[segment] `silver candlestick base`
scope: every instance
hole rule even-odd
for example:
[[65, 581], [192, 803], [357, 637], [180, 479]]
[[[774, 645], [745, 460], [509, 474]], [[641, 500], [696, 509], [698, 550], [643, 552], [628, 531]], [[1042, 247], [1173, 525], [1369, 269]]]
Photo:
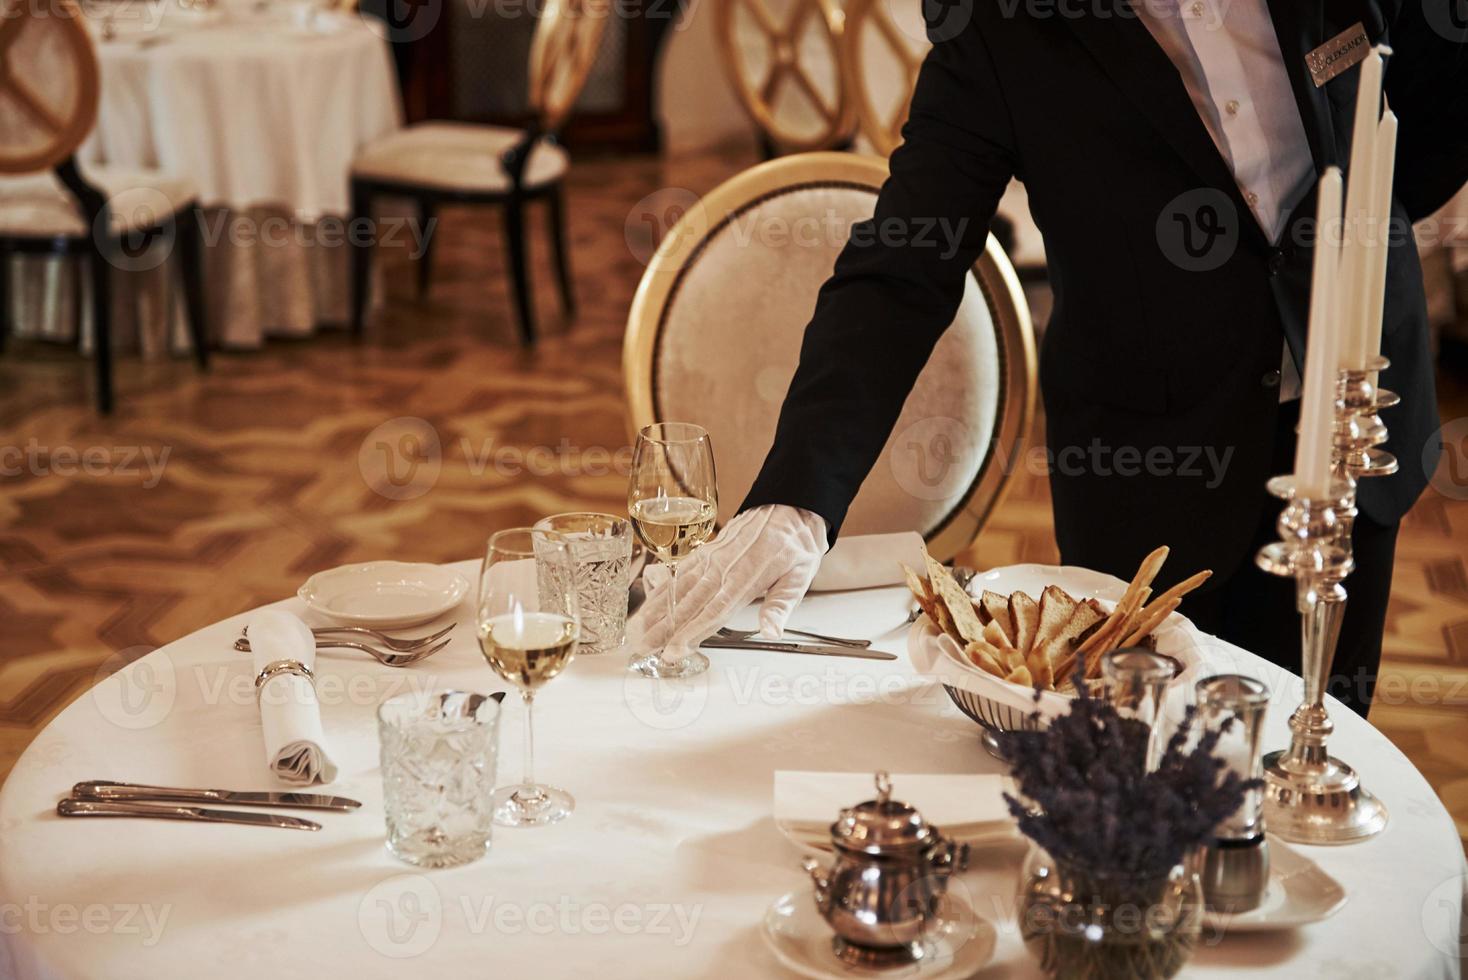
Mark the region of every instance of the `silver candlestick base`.
[[1328, 494], [1321, 498], [1302, 497], [1292, 475], [1271, 479], [1268, 491], [1287, 501], [1278, 523], [1281, 540], [1262, 547], [1255, 561], [1265, 572], [1295, 578], [1302, 625], [1302, 673], [1305, 684], [1305, 699], [1288, 720], [1292, 735], [1289, 749], [1268, 753], [1263, 760], [1265, 783], [1265, 825], [1274, 833], [1288, 841], [1313, 844], [1346, 843], [1371, 837], [1386, 825], [1387, 813], [1380, 801], [1362, 787], [1354, 769], [1329, 754], [1326, 744], [1334, 726], [1323, 703], [1347, 598], [1341, 583], [1353, 568], [1349, 545], [1349, 522], [1354, 513], [1354, 483], [1335, 479]]

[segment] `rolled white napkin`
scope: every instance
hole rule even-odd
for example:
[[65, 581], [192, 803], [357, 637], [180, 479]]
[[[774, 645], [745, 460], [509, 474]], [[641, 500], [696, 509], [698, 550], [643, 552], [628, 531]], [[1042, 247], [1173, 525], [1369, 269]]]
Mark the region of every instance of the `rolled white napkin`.
[[901, 584], [904, 580], [900, 565], [905, 564], [920, 571], [924, 566], [922, 537], [914, 531], [841, 537], [822, 559], [821, 565], [810, 587], [811, 592], [854, 590]]
[[[892, 797], [916, 808], [926, 820], [938, 826], [1003, 825], [1012, 820], [1002, 794], [1008, 788], [1005, 777], [995, 774], [891, 774]], [[842, 809], [876, 798], [873, 772], [776, 771], [774, 775], [774, 815], [777, 822], [785, 824], [831, 824]]]
[[[281, 672], [274, 675], [257, 691], [267, 765], [283, 781], [296, 784], [328, 783], [335, 779], [338, 770], [328, 753], [321, 722], [320, 709], [313, 683], [301, 674]], [[267, 609], [254, 614], [247, 625], [256, 676], [269, 664], [280, 660], [296, 661], [314, 671], [315, 641], [310, 629], [295, 615], [281, 610]]]

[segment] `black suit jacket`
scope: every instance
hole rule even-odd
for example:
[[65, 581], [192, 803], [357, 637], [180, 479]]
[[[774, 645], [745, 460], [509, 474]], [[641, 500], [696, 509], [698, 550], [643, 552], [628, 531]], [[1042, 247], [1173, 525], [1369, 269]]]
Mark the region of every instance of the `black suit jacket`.
[[[818, 298], [768, 458], [743, 506], [788, 503], [820, 513], [836, 532], [936, 341], [955, 316], [965, 275], [981, 251], [1001, 193], [1012, 176], [1022, 181], [1044, 240], [1055, 303], [1040, 355], [1057, 534], [1064, 560], [1126, 575], [1159, 542], [1173, 546], [1172, 578], [1206, 567], [1225, 572], [1244, 561], [1264, 506], [1277, 411], [1282, 337], [1300, 360], [1304, 353], [1315, 205], [1313, 189], [1294, 211], [1282, 240], [1272, 245], [1259, 228], [1172, 65], [1125, 0], [926, 0], [932, 50], [920, 73], [902, 146], [894, 153], [872, 222], [965, 221], [961, 249], [895, 245], [896, 235], [854, 234]], [[1268, 0], [1316, 168], [1347, 163], [1358, 68], [1315, 88], [1304, 55], [1357, 21], [1396, 50], [1385, 75], [1388, 100], [1401, 120], [1393, 213], [1404, 223], [1432, 213], [1468, 179], [1468, 0]], [[1383, 524], [1399, 520], [1427, 483], [1424, 455], [1435, 458], [1437, 415], [1423, 289], [1416, 249], [1403, 223], [1390, 254], [1383, 344], [1392, 365], [1382, 382], [1404, 397], [1385, 417], [1402, 472], [1365, 485], [1361, 509]]]

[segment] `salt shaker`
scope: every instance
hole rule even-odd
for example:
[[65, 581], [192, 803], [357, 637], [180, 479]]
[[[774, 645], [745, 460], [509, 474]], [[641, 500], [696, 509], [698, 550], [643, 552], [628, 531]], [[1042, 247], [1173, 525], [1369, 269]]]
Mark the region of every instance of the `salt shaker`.
[[[1215, 828], [1215, 841], [1205, 849], [1202, 876], [1205, 899], [1210, 909], [1229, 914], [1250, 911], [1262, 903], [1269, 879], [1269, 852], [1264, 830], [1262, 789], [1249, 789], [1239, 809]], [[1262, 772], [1260, 734], [1269, 699], [1269, 689], [1257, 679], [1239, 675], [1215, 675], [1200, 680], [1195, 687], [1198, 710], [1211, 726], [1223, 726], [1231, 717], [1235, 721], [1222, 734], [1215, 752], [1241, 780], [1259, 779]]]

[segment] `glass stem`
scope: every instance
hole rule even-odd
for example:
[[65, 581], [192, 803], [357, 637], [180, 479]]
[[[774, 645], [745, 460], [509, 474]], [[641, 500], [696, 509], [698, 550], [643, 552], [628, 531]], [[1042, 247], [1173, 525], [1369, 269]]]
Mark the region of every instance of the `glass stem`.
[[533, 704], [534, 693], [528, 690], [521, 693], [524, 706], [524, 763], [522, 784], [524, 788], [528, 790], [527, 796], [531, 798], [538, 798], [539, 794], [535, 789], [534, 768]]
[[669, 564], [670, 576], [669, 601], [669, 628], [668, 643], [664, 646], [671, 646], [677, 627], [677, 580], [678, 564], [674, 562]]

